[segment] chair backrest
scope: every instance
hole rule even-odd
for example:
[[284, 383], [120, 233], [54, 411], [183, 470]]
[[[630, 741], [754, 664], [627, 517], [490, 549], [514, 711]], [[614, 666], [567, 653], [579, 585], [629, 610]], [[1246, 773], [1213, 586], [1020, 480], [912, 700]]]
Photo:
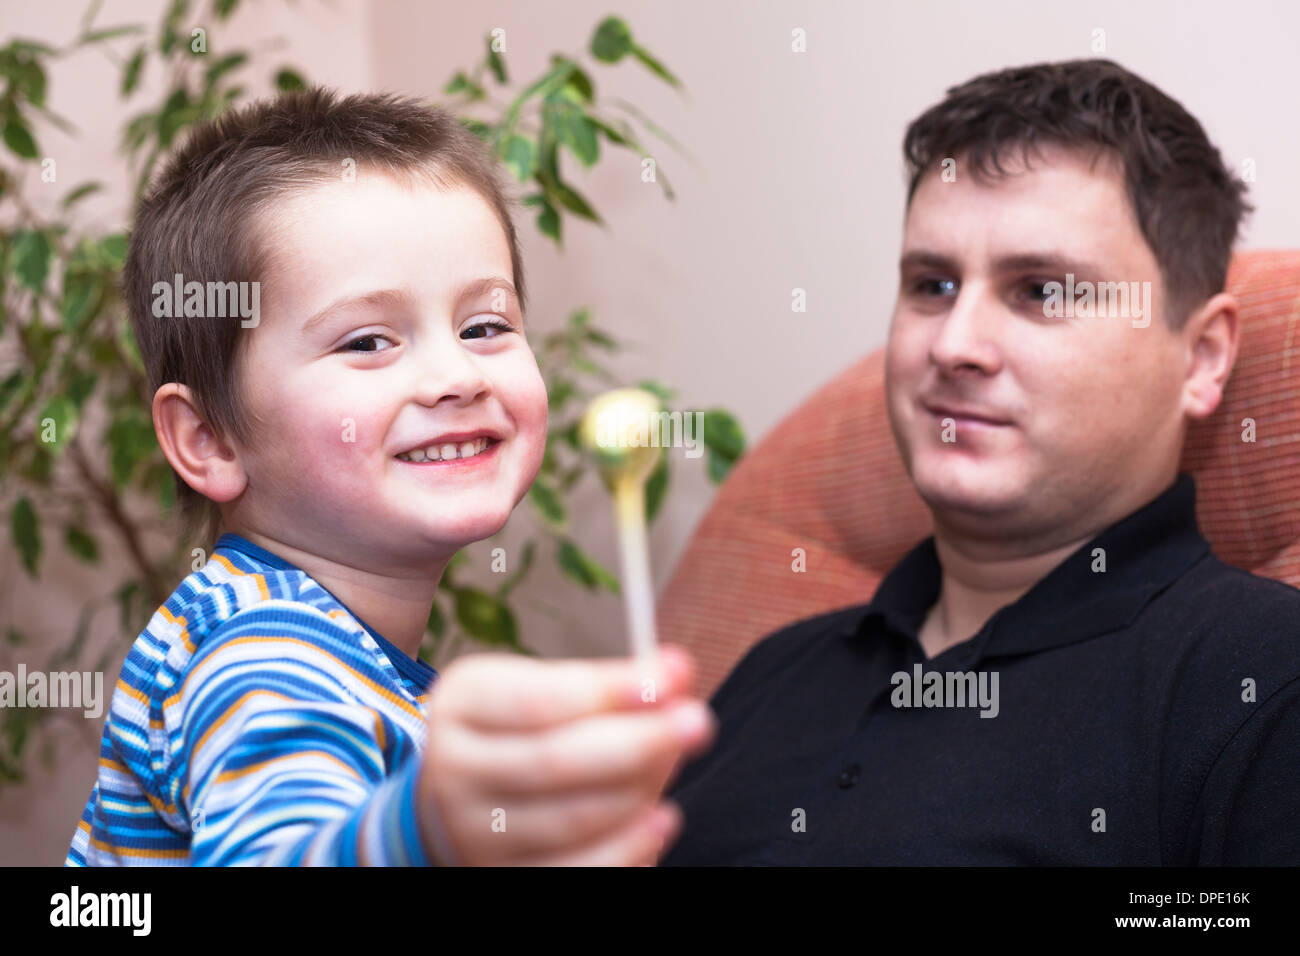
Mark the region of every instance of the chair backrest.
[[[658, 627], [663, 639], [689, 647], [701, 665], [697, 691], [710, 694], [754, 643], [783, 625], [830, 610], [869, 601], [883, 576], [917, 543], [931, 533], [930, 515], [906, 474], [892, 438], [883, 398], [883, 348], [866, 356], [817, 391], [774, 428], [735, 468], [699, 525], [658, 602]], [[1300, 587], [1300, 251], [1239, 253], [1232, 262], [1227, 287], [1241, 303], [1241, 346], [1223, 402], [1213, 415], [1190, 428], [1181, 465], [1198, 481], [1198, 522], [1217, 555], [1228, 563]], [[1254, 420], [1255, 442], [1243, 441], [1245, 418]], [[801, 552], [805, 572], [794, 571]]]

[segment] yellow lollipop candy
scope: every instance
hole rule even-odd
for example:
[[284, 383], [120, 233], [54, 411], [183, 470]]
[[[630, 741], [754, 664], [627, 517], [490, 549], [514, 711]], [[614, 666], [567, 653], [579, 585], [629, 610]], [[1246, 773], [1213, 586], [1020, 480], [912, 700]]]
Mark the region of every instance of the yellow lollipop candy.
[[654, 596], [649, 564], [645, 520], [645, 482], [657, 465], [660, 449], [652, 437], [661, 407], [657, 397], [643, 389], [625, 388], [604, 393], [590, 403], [579, 425], [579, 441], [596, 458], [604, 481], [614, 497], [616, 526], [619, 537], [623, 593], [628, 629], [634, 654], [644, 665], [652, 663], [655, 653]]

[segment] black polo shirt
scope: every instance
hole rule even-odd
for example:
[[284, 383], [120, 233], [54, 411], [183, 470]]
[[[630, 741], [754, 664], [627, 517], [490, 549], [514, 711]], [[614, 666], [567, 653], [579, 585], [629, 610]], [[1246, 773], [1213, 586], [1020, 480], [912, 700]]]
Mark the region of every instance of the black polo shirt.
[[1017, 865], [1263, 865], [1300, 863], [1300, 591], [1224, 564], [1213, 555], [1196, 524], [1194, 479], [1183, 473], [1165, 492], [1076, 551], [1014, 603], [1001, 609], [972, 637], [927, 660], [917, 630], [940, 593], [940, 570], [932, 537], [919, 544], [885, 577], [871, 603], [801, 621], [764, 638], [744, 657], [712, 698], [720, 729], [713, 749], [684, 767], [669, 794], [685, 811], [683, 832], [664, 865]]

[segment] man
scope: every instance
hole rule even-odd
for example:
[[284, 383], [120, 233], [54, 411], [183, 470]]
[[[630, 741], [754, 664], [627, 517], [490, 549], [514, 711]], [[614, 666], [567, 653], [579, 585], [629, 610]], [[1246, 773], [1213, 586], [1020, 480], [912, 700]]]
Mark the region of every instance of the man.
[[904, 147], [911, 174], [896, 306], [887, 343], [886, 388], [891, 426], [910, 477], [933, 514], [934, 532], [886, 576], [871, 603], [798, 622], [757, 643], [711, 700], [721, 725], [715, 747], [685, 768], [670, 794], [684, 810], [685, 827], [665, 864], [992, 864], [1220, 865], [1300, 863], [1300, 591], [1225, 565], [1212, 555], [1195, 522], [1195, 482], [1177, 469], [1188, 423], [1215, 412], [1239, 348], [1238, 304], [1222, 290], [1232, 246], [1248, 204], [1201, 127], [1178, 103], [1112, 61], [1088, 60], [1006, 70], [969, 80], [910, 125]]

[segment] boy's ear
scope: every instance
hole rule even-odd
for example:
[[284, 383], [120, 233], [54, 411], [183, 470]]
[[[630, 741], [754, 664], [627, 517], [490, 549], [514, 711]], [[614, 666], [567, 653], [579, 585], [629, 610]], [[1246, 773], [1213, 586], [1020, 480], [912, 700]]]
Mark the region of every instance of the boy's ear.
[[169, 463], [189, 486], [204, 496], [219, 503], [232, 500], [242, 493], [247, 482], [247, 476], [232, 445], [227, 441], [217, 437], [202, 418], [192, 392], [187, 386], [177, 383], [167, 383], [158, 388], [154, 396], [152, 412], [155, 431], [160, 446]]

